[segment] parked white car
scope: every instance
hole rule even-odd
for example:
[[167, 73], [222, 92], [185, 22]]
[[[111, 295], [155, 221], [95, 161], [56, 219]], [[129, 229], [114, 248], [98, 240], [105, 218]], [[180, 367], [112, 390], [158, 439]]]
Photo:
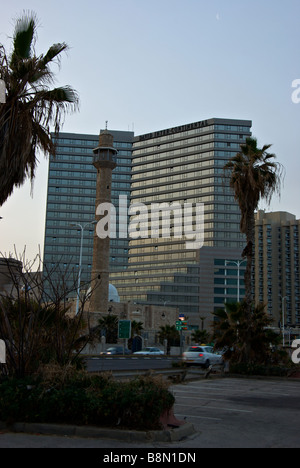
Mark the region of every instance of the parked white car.
[[213, 347], [209, 346], [201, 346], [195, 345], [197, 346], [191, 346], [183, 353], [182, 360], [188, 365], [199, 365], [207, 369], [210, 365], [223, 364], [223, 356], [214, 352]]
[[136, 355], [164, 355], [164, 351], [162, 351], [158, 348], [154, 347], [146, 347], [140, 351], [133, 353]]

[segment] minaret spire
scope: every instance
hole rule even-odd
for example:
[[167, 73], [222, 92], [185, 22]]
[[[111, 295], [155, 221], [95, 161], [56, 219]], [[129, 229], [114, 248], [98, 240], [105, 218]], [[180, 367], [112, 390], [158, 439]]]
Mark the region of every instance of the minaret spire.
[[[109, 269], [110, 247], [110, 239], [109, 234], [103, 238], [98, 237], [96, 229], [94, 235], [93, 260], [91, 283], [92, 294], [90, 304], [90, 311], [103, 314], [108, 313], [109, 285]], [[117, 166], [116, 157], [117, 151], [113, 146], [113, 136], [107, 131], [107, 120], [105, 132], [100, 132], [99, 139], [99, 146], [93, 150], [94, 155], [93, 164], [97, 171], [96, 199], [95, 210], [95, 218], [98, 223], [104, 216], [97, 214], [98, 206], [104, 204], [111, 204], [111, 195], [112, 173], [113, 169]], [[105, 216], [109, 217], [110, 213], [105, 212]]]

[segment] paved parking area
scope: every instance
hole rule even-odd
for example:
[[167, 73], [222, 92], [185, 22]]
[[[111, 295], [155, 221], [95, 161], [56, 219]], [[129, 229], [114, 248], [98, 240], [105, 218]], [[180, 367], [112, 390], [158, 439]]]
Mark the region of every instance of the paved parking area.
[[192, 439], [181, 443], [184, 447], [260, 447], [264, 448], [275, 447], [300, 447], [300, 381], [247, 379], [237, 378], [226, 378], [192, 382], [172, 387], [176, 398], [175, 414], [180, 419], [185, 419], [193, 424], [199, 433]]
[[197, 448], [300, 448], [300, 381], [286, 380], [274, 380], [238, 378], [213, 378], [206, 380], [194, 381], [172, 386], [171, 389], [176, 397], [175, 414], [178, 419], [184, 419], [193, 424], [197, 431], [195, 435], [176, 443], [163, 443], [157, 442], [153, 444], [129, 443], [116, 440], [86, 439], [75, 437], [44, 436], [36, 434], [11, 434], [6, 432], [0, 433], [0, 448], [6, 447], [15, 448], [19, 447], [70, 448], [127, 448], [131, 450], [135, 448], [177, 449], [189, 452]]

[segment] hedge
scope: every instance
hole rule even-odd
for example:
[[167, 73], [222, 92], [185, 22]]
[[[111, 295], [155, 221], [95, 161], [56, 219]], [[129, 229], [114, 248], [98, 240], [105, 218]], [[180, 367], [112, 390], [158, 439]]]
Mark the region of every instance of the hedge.
[[0, 420], [7, 423], [20, 422], [35, 422], [82, 425], [93, 425], [103, 427], [114, 427], [139, 430], [152, 430], [161, 429], [160, 416], [173, 407], [175, 399], [161, 379], [153, 377], [140, 377], [128, 382], [119, 382], [105, 376], [79, 373], [62, 382], [56, 381], [44, 381], [39, 377], [23, 379], [6, 379], [0, 382]]

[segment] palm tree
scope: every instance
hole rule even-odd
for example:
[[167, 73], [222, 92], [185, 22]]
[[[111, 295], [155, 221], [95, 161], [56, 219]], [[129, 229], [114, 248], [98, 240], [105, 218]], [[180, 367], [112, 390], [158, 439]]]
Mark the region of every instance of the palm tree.
[[235, 363], [243, 362], [248, 364], [255, 363], [259, 363], [268, 364], [272, 356], [272, 350], [270, 345], [277, 345], [281, 338], [270, 327], [273, 319], [266, 313], [264, 304], [259, 304], [253, 308], [252, 313], [249, 319], [245, 313], [246, 303], [241, 303], [225, 303], [225, 309], [219, 309], [214, 312], [215, 320], [213, 324], [215, 348], [227, 350], [224, 354], [225, 358]]
[[134, 320], [131, 323], [131, 331], [132, 337], [136, 335], [140, 335], [143, 330], [144, 330], [142, 322], [138, 322]]
[[193, 342], [201, 344], [201, 343], [205, 343], [209, 341], [210, 337], [208, 332], [205, 330], [195, 330], [192, 334], [192, 338]]
[[160, 343], [163, 344], [163, 343], [166, 338], [167, 342], [167, 353], [169, 356], [171, 346], [177, 346], [180, 342], [180, 335], [178, 331], [176, 330], [176, 326], [164, 325], [166, 326], [161, 326], [160, 329], [158, 336], [159, 336]]
[[5, 103], [0, 104], [0, 207], [13, 192], [14, 187], [22, 185], [28, 177], [33, 183], [38, 162], [37, 155], [39, 149], [47, 156], [55, 154], [55, 145], [51, 139], [50, 126], [53, 125], [55, 134], [59, 132], [63, 118], [67, 111], [75, 111], [78, 107], [78, 95], [70, 86], [50, 88], [54, 81], [54, 75], [49, 66], [55, 62], [59, 62], [61, 53], [68, 50], [67, 44], [61, 43], [52, 45], [45, 55], [37, 56], [34, 49], [37, 35], [37, 20], [35, 14], [31, 12], [26, 12], [16, 21], [13, 37], [13, 49], [11, 54], [8, 58], [3, 45], [0, 44], [0, 79], [4, 81], [6, 89]]
[[239, 205], [241, 213], [241, 217], [240, 228], [242, 233], [246, 235], [247, 244], [241, 256], [248, 259], [245, 274], [245, 301], [247, 305], [246, 312], [250, 316], [253, 301], [252, 296], [252, 281], [251, 283], [252, 270], [253, 250], [255, 231], [255, 212], [258, 207], [259, 202], [262, 198], [269, 204], [272, 197], [275, 192], [280, 192], [281, 181], [282, 177], [282, 166], [273, 160], [277, 157], [267, 151], [272, 145], [266, 145], [261, 148], [257, 147], [257, 139], [250, 137], [241, 146], [240, 151], [225, 165], [224, 170], [225, 176], [229, 176], [230, 180], [230, 187], [233, 189], [235, 198]]
[[118, 316], [109, 314], [109, 315], [101, 317], [98, 322], [99, 324], [99, 329], [100, 331], [105, 330], [106, 342], [109, 343], [116, 343], [118, 339]]

